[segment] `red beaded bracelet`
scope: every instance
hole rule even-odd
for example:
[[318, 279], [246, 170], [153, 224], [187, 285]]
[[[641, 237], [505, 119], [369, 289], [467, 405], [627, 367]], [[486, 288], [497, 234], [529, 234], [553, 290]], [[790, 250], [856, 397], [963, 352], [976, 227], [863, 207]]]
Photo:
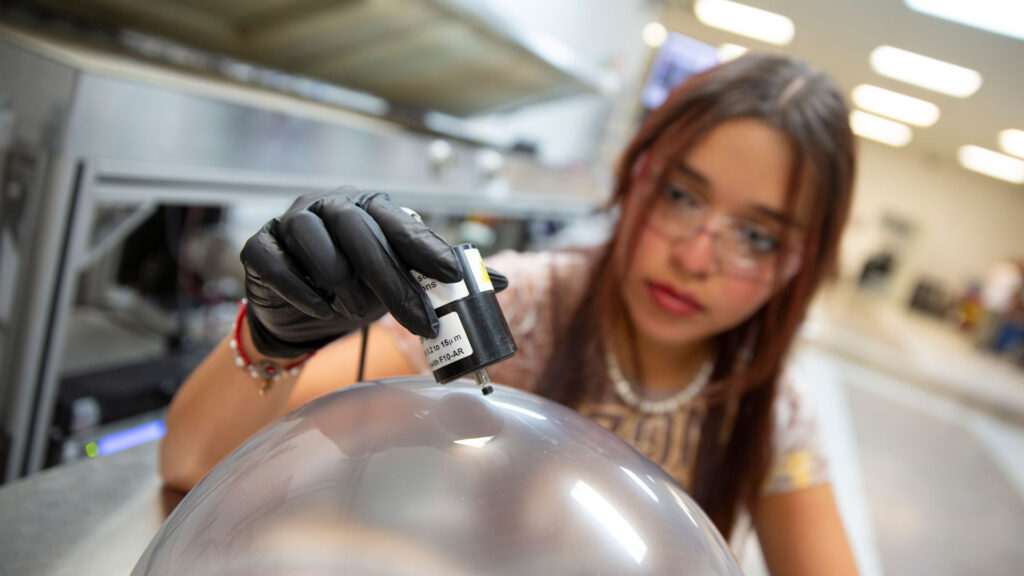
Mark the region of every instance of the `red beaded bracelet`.
[[300, 368], [312, 357], [313, 353], [308, 354], [293, 363], [282, 366], [266, 360], [254, 363], [245, 352], [241, 344], [241, 332], [242, 322], [247, 313], [247, 301], [244, 299], [239, 302], [239, 311], [235, 320], [229, 345], [236, 365], [246, 370], [252, 378], [262, 381], [259, 393], [264, 396], [270, 389], [273, 383], [284, 377], [297, 375]]

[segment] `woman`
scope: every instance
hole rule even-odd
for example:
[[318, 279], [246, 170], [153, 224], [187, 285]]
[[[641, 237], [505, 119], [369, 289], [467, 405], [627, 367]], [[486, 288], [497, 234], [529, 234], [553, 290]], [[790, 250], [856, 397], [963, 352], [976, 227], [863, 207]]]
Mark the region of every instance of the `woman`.
[[[742, 508], [750, 512], [773, 574], [852, 574], [856, 572], [821, 461], [806, 430], [814, 426], [782, 365], [816, 285], [831, 271], [850, 200], [854, 168], [854, 146], [843, 99], [829, 78], [781, 57], [751, 55], [692, 77], [645, 120], [623, 157], [613, 200], [621, 215], [610, 242], [598, 251], [499, 255], [489, 263], [509, 275], [511, 286], [499, 296], [520, 348], [518, 356], [491, 368], [495, 380], [525, 387], [577, 408], [620, 435], [665, 468], [692, 494], [728, 538]], [[239, 443], [286, 410], [357, 379], [358, 336], [336, 338], [390, 311], [394, 315], [370, 328], [366, 379], [427, 371], [418, 339], [400, 326], [427, 337], [436, 332], [436, 319], [418, 287], [378, 245], [383, 235], [403, 261], [444, 282], [459, 276], [449, 247], [381, 195], [349, 192], [304, 198], [250, 240], [241, 256], [247, 272], [248, 315], [241, 319], [236, 346], [249, 361], [266, 360], [294, 369], [316, 349], [297, 377], [280, 378], [261, 396], [247, 373], [237, 368], [227, 340], [198, 368], [173, 401], [161, 455], [162, 473], [167, 484], [187, 489]]]

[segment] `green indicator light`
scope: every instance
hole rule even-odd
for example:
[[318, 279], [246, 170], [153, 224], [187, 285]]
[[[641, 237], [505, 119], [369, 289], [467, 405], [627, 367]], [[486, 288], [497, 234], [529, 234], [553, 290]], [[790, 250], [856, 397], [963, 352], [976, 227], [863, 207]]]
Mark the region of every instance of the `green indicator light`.
[[91, 458], [97, 457], [99, 454], [98, 446], [96, 442], [89, 442], [85, 447], [86, 454]]

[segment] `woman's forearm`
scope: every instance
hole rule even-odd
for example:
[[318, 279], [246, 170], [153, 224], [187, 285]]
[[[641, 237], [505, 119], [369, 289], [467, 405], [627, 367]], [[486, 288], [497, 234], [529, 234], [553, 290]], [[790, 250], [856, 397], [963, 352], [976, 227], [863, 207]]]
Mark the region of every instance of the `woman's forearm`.
[[857, 568], [845, 530], [837, 509], [830, 484], [816, 486], [778, 495], [762, 497], [751, 510], [754, 523], [769, 572], [773, 575], [790, 576], [808, 576], [824, 574], [839, 576], [856, 576]]
[[[225, 456], [269, 422], [284, 413], [296, 378], [286, 377], [274, 382], [265, 395], [259, 393], [261, 383], [236, 365], [229, 344], [230, 337], [224, 339], [196, 369], [177, 392], [170, 406], [166, 419], [167, 433], [160, 446], [160, 473], [166, 485], [181, 490], [188, 490]], [[248, 325], [242, 325], [242, 344], [255, 362], [262, 359], [255, 351], [248, 337]]]
[[[175, 395], [167, 415], [167, 432], [160, 449], [160, 472], [166, 486], [187, 491], [228, 454], [265, 426], [291, 409], [355, 382], [362, 345], [360, 333], [356, 332], [339, 339], [319, 350], [296, 377], [287, 377], [275, 382], [265, 395], [258, 394], [261, 383], [236, 365], [227, 338], [199, 365]], [[370, 327], [365, 356], [366, 378], [371, 380], [412, 374], [416, 372], [386, 328], [378, 324]], [[240, 331], [243, 348], [254, 362], [265, 358], [255, 353], [246, 323]], [[289, 359], [270, 359], [279, 365], [288, 365]]]

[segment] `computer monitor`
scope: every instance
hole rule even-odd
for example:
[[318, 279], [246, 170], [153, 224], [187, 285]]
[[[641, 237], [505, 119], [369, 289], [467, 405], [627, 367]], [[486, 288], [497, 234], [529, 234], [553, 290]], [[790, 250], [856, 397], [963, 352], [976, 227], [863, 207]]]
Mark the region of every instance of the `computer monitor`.
[[718, 51], [714, 46], [677, 32], [670, 32], [665, 42], [659, 47], [642, 90], [642, 102], [646, 110], [651, 110], [659, 106], [665, 99], [670, 91], [691, 76], [713, 66], [718, 63]]

